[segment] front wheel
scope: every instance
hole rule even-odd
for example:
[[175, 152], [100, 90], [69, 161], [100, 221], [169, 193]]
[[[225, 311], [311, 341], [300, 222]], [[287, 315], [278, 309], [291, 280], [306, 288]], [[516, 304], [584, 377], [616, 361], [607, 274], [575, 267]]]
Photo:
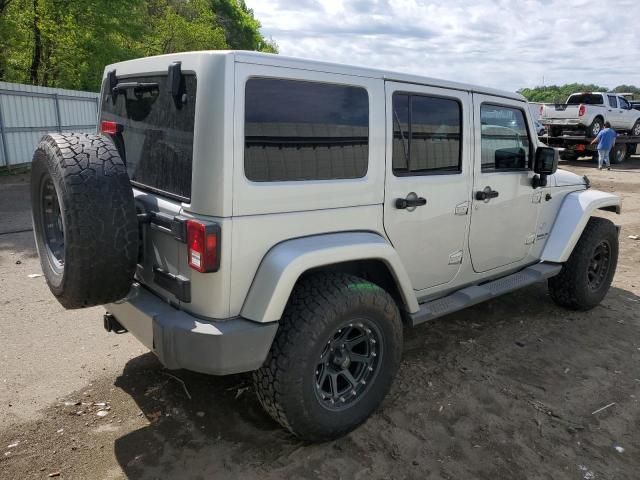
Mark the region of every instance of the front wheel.
[[637, 120], [632, 128], [631, 133], [634, 136], [640, 136], [640, 120]]
[[548, 280], [548, 289], [553, 300], [559, 305], [574, 310], [585, 311], [593, 308], [601, 302], [609, 290], [616, 270], [618, 255], [618, 237], [615, 225], [609, 220], [592, 216], [587, 224], [569, 259], [563, 266], [560, 273]]
[[254, 386], [260, 403], [275, 420], [294, 434], [308, 441], [320, 441], [336, 438], [352, 430], [366, 420], [381, 403], [388, 391], [399, 365], [402, 351], [402, 325], [398, 309], [393, 299], [385, 290], [361, 278], [350, 275], [320, 273], [303, 278], [296, 286], [281, 320], [278, 332], [264, 365], [253, 374]]

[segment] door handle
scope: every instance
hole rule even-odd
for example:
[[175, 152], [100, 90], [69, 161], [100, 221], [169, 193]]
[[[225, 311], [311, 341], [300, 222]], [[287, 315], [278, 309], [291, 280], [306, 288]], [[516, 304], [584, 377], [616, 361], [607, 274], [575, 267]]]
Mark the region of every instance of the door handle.
[[426, 205], [427, 201], [424, 197], [419, 197], [414, 199], [400, 198], [396, 199], [395, 205], [397, 209], [402, 209], [413, 208]]
[[493, 198], [497, 198], [499, 196], [499, 192], [491, 189], [493, 188], [488, 186], [484, 189], [476, 192], [475, 196], [476, 200], [487, 202], [491, 199]]
[[410, 192], [406, 198], [400, 198], [396, 199], [395, 204], [396, 209], [408, 209], [413, 210], [419, 206], [423, 206], [427, 204], [427, 200], [422, 197], [418, 197], [415, 192]]

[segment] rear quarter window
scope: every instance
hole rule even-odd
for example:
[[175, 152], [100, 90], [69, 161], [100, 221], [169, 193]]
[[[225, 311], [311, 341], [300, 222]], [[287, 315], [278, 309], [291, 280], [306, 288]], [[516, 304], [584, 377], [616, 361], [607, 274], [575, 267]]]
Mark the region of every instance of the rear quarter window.
[[118, 123], [120, 132], [114, 136], [114, 142], [125, 162], [130, 179], [135, 186], [186, 202], [190, 201], [191, 195], [196, 89], [196, 77], [192, 74], [184, 74], [180, 95], [175, 98], [171, 95], [168, 85], [167, 75], [127, 77], [118, 79], [118, 83], [134, 83], [157, 84], [157, 88], [129, 89], [115, 94], [103, 87], [101, 121], [112, 121]]
[[246, 82], [245, 97], [245, 137], [244, 166], [246, 178], [254, 182], [351, 179], [364, 177], [367, 173], [369, 145], [369, 104], [368, 93], [364, 88], [345, 85], [272, 78], [251, 78]]

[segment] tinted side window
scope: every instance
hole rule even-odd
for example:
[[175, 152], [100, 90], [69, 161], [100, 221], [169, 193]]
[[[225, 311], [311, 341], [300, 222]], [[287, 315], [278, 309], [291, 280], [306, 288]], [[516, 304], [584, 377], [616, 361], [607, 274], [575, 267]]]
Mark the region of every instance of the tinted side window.
[[609, 95], [608, 97], [610, 105], [613, 108], [617, 108], [618, 106], [617, 97], [612, 95]]
[[619, 98], [620, 108], [629, 110], [630, 109], [631, 109], [629, 102], [625, 99], [623, 98]]
[[245, 95], [245, 151], [244, 162], [245, 174], [248, 179], [255, 182], [342, 179], [362, 178], [366, 175], [368, 165], [369, 123], [368, 93], [364, 88], [341, 85], [292, 80], [265, 78], [254, 78], [247, 81]]
[[524, 113], [520, 109], [503, 106], [484, 104], [481, 107], [481, 168], [483, 172], [527, 169], [530, 164], [532, 152]]
[[396, 176], [447, 173], [459, 173], [461, 169], [461, 105], [456, 100], [397, 92], [393, 97], [393, 171]]

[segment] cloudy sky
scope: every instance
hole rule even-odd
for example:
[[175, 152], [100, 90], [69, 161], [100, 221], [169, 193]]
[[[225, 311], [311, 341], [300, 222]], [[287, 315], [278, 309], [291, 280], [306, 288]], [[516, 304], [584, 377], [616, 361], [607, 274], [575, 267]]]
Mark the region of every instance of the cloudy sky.
[[245, 0], [263, 26], [262, 33], [278, 42], [281, 54], [406, 72], [512, 90], [542, 85], [559, 84], [574, 82], [595, 83], [611, 88], [621, 84], [640, 84], [640, 0], [448, 0], [436, 2], [417, 0]]

